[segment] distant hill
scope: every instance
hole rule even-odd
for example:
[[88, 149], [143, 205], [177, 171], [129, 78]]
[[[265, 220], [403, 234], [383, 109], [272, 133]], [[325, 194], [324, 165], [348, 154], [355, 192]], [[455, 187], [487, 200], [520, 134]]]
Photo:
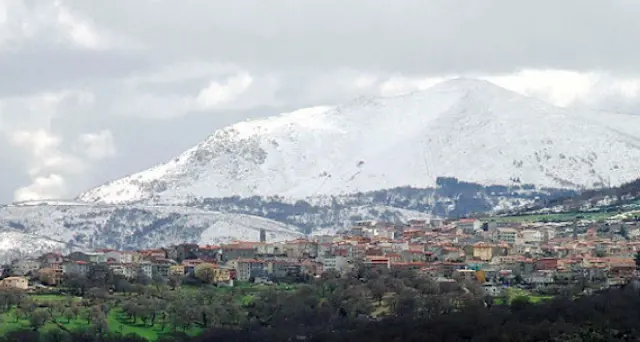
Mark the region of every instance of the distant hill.
[[545, 197], [532, 202], [530, 205], [498, 212], [498, 214], [507, 215], [522, 215], [545, 212], [553, 212], [557, 213], [564, 212], [576, 212], [574, 213], [599, 211], [602, 212], [619, 212], [640, 209], [640, 179], [638, 179], [618, 186], [605, 188], [585, 190], [580, 192], [570, 193], [553, 197]]

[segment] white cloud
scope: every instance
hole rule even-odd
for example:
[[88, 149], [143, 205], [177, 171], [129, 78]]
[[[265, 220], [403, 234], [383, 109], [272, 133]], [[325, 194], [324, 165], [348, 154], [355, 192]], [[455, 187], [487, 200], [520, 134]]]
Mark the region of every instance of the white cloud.
[[57, 149], [61, 141], [59, 137], [54, 136], [45, 130], [43, 128], [35, 131], [17, 131], [12, 134], [12, 140], [14, 144], [20, 147], [26, 147], [29, 152], [36, 157], [45, 157]]
[[209, 109], [213, 109], [221, 105], [227, 104], [236, 100], [253, 84], [253, 77], [247, 73], [241, 73], [228, 78], [224, 82], [213, 81], [205, 88], [199, 92], [195, 100], [195, 108], [203, 110]]
[[542, 98], [550, 102], [559, 106], [567, 106], [590, 93], [595, 83], [600, 76], [594, 72], [582, 72], [563, 70], [536, 70], [526, 69], [519, 72], [507, 75], [485, 76], [484, 78], [503, 87], [523, 94]]
[[380, 95], [385, 96], [394, 96], [418, 90], [424, 90], [444, 80], [444, 78], [434, 78], [430, 77], [420, 78], [415, 78], [400, 76], [392, 76], [380, 85]]
[[99, 29], [85, 16], [81, 15], [59, 1], [31, 2], [20, 0], [11, 0], [0, 2], [0, 45], [5, 45], [13, 48], [24, 45], [27, 41], [37, 39], [41, 42], [68, 45], [79, 48], [93, 50], [106, 48], [110, 46], [111, 35], [103, 29]]
[[[594, 110], [632, 112], [640, 114], [640, 77], [626, 76], [628, 77], [614, 76], [602, 71], [581, 72], [573, 70], [539, 69], [523, 69], [523, 70], [507, 74], [483, 74], [475, 73], [437, 77], [394, 75], [362, 76], [353, 80], [354, 88], [363, 89], [379, 96], [393, 96], [423, 90], [443, 81], [462, 76], [466, 77], [484, 79], [510, 90], [524, 95], [536, 97], [558, 106], [565, 107], [577, 107]], [[635, 107], [635, 110], [618, 108], [620, 103]], [[340, 80], [335, 80], [335, 85], [340, 84]]]
[[77, 14], [72, 13], [66, 8], [59, 5], [61, 4], [55, 3], [58, 10], [57, 16], [57, 20], [60, 25], [59, 26], [63, 28], [66, 34], [71, 40], [75, 44], [81, 47], [91, 49], [100, 49], [108, 47], [106, 38], [101, 36], [96, 30], [90, 22], [77, 16]]
[[20, 188], [14, 192], [14, 200], [18, 202], [23, 201], [49, 199], [54, 199], [66, 195], [67, 192], [65, 179], [61, 175], [55, 174], [49, 174], [51, 175], [36, 177], [33, 181], [33, 183], [28, 186]]
[[103, 130], [95, 133], [86, 133], [81, 135], [78, 139], [77, 146], [76, 148], [88, 158], [92, 160], [100, 160], [106, 158], [116, 156], [116, 150], [112, 133], [108, 130]]
[[376, 76], [368, 74], [367, 74], [359, 76], [355, 79], [354, 83], [353, 83], [355, 87], [360, 89], [364, 88], [368, 88], [374, 85], [378, 80]]
[[72, 155], [65, 153], [61, 150], [61, 146], [62, 139], [43, 129], [31, 131], [17, 131], [11, 134], [11, 141], [16, 147], [21, 148], [26, 152], [26, 158], [28, 161], [28, 168], [27, 172], [33, 183], [17, 190], [15, 194], [15, 200], [24, 200], [25, 196], [30, 197], [37, 197], [37, 191], [41, 190], [45, 192], [38, 196], [50, 198], [54, 194], [58, 196], [66, 195], [65, 175], [80, 174], [86, 170], [87, 166], [84, 161]]

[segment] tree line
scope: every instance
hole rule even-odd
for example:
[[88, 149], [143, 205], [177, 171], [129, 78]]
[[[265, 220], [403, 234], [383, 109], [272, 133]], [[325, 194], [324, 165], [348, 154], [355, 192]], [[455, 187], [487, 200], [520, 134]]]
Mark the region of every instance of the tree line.
[[[68, 279], [66, 283], [70, 292], [84, 294], [80, 299], [69, 298], [43, 305], [23, 293], [12, 291], [0, 291], [0, 306], [4, 319], [27, 319], [31, 329], [11, 332], [0, 337], [0, 341], [143, 341], [138, 336], [122, 336], [117, 327], [108, 326], [106, 317], [113, 310], [118, 310], [126, 321], [149, 326], [160, 326], [170, 332], [160, 340], [169, 341], [354, 341], [631, 341], [640, 339], [640, 292], [635, 282], [623, 289], [577, 298], [572, 294], [562, 295], [553, 300], [534, 304], [526, 297], [518, 297], [508, 302], [491, 298], [475, 282], [461, 278], [450, 281], [440, 281], [419, 275], [411, 270], [371, 269], [358, 264], [353, 270], [343, 275], [328, 271], [320, 277], [298, 285], [292, 290], [269, 286], [259, 290], [244, 288], [220, 289], [208, 284], [184, 288], [158, 283], [123, 285], [122, 280], [107, 273], [104, 284], [88, 278], [84, 281]], [[86, 319], [86, 330], [70, 331], [62, 324], [72, 319]], [[40, 329], [49, 322], [59, 325], [60, 329]]]

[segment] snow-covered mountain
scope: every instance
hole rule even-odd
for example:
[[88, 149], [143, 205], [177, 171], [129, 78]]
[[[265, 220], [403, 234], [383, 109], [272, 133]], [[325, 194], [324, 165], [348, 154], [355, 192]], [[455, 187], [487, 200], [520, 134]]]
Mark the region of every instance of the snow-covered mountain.
[[214, 244], [234, 240], [259, 240], [259, 229], [265, 229], [269, 241], [291, 240], [302, 236], [297, 227], [256, 216], [237, 214], [228, 214], [195, 208], [181, 207], [130, 205], [125, 206], [105, 205], [97, 205], [74, 202], [57, 203], [53, 202], [47, 204], [33, 202], [0, 207], [0, 259], [7, 254], [29, 254], [55, 250], [108, 248], [125, 249], [153, 248], [186, 242], [193, 242], [201, 244]]
[[132, 203], [142, 201], [170, 204], [182, 203], [197, 198], [247, 197], [277, 195], [290, 200], [349, 194], [408, 186], [420, 188], [434, 187], [438, 177], [450, 177], [486, 185], [532, 184], [538, 187], [577, 189], [619, 184], [638, 178], [640, 167], [640, 136], [629, 132], [640, 132], [640, 117], [624, 116], [626, 130], [622, 133], [618, 124], [621, 115], [602, 114], [598, 116], [555, 107], [538, 100], [511, 92], [484, 81], [459, 79], [442, 83], [424, 91], [396, 97], [360, 99], [342, 106], [309, 108], [260, 120], [242, 122], [217, 131], [205, 140], [169, 162], [87, 191], [79, 196], [80, 200], [102, 203]]
[[428, 90], [398, 97], [360, 99], [343, 106], [310, 108], [261, 120], [242, 122], [217, 131], [204, 141], [169, 162], [87, 191], [73, 201], [24, 202], [0, 208], [0, 256], [79, 248], [106, 248], [133, 249], [164, 246], [181, 242], [216, 243], [234, 239], [257, 240], [261, 227], [267, 231], [269, 240], [283, 240], [320, 232], [332, 232], [349, 226], [353, 221], [369, 219], [401, 223], [413, 218], [428, 219], [432, 216], [457, 217], [474, 213], [518, 208], [574, 195], [576, 189], [615, 185], [638, 178], [640, 166], [640, 116], [578, 112], [552, 106], [538, 100], [513, 93], [484, 81], [455, 80], [440, 84]]

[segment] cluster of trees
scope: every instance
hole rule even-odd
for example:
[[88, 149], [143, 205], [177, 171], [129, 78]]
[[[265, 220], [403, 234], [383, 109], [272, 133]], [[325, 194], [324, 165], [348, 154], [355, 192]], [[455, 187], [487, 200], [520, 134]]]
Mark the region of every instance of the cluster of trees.
[[469, 298], [458, 304], [455, 310], [438, 310], [440, 303], [425, 303], [423, 298], [404, 297], [406, 311], [399, 310], [398, 315], [391, 315], [379, 320], [340, 320], [343, 324], [331, 321], [317, 321], [309, 318], [310, 312], [289, 316], [288, 320], [275, 322], [270, 326], [258, 327], [254, 325], [241, 330], [213, 329], [192, 340], [197, 341], [231, 340], [236, 341], [282, 341], [287, 340], [324, 341], [456, 341], [597, 341], [638, 341], [640, 337], [640, 327], [637, 323], [640, 318], [640, 293], [635, 285], [619, 290], [612, 290], [596, 295], [577, 298], [559, 297], [553, 300], [533, 304], [525, 297], [516, 298], [508, 305], [491, 305]]
[[[140, 337], [119, 335], [117, 326], [107, 326], [105, 318], [112, 310], [119, 310], [125, 322], [165, 328], [174, 333], [166, 337], [165, 341], [290, 341], [294, 340], [315, 341], [425, 341], [631, 341], [640, 339], [640, 287], [633, 283], [625, 288], [586, 297], [560, 296], [553, 300], [532, 304], [527, 297], [518, 297], [510, 301], [494, 301], [474, 282], [461, 279], [450, 282], [441, 282], [420, 276], [412, 271], [371, 269], [359, 265], [345, 275], [327, 272], [322, 277], [288, 290], [267, 286], [260, 290], [241, 288], [221, 290], [209, 285], [172, 290], [168, 285], [134, 286], [132, 291], [111, 295], [106, 286], [87, 288], [81, 300], [63, 300], [51, 305], [40, 305], [19, 292], [0, 292], [0, 310], [29, 321], [31, 330], [6, 334], [0, 341], [140, 341]], [[62, 323], [59, 330], [37, 331], [46, 323], [79, 318], [87, 321], [87, 331], [67, 331]], [[202, 332], [198, 337], [188, 337], [195, 332]]]
[[68, 323], [73, 319], [86, 319], [86, 323], [87, 331], [100, 336], [109, 330], [106, 317], [111, 307], [107, 302], [99, 300], [98, 297], [92, 295], [95, 291], [92, 289], [84, 300], [77, 300], [72, 297], [68, 297], [63, 299], [45, 303], [38, 302], [31, 297], [20, 291], [9, 289], [1, 289], [0, 294], [0, 324], [12, 322], [1, 320], [12, 320], [16, 323], [21, 320], [27, 320], [32, 331], [37, 332], [45, 325], [51, 323], [57, 325], [61, 330], [69, 332], [63, 323]]

